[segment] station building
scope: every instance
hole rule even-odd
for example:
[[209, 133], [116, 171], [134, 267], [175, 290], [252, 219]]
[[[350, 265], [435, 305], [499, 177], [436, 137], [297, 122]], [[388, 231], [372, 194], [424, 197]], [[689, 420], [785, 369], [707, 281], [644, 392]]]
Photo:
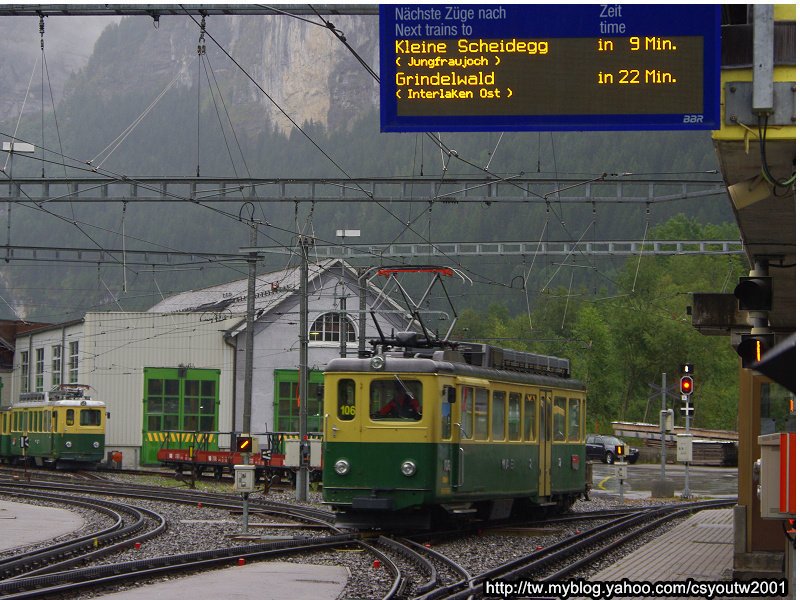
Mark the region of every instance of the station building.
[[[107, 428], [106, 451], [120, 451], [125, 468], [155, 463], [157, 450], [164, 444], [165, 432], [216, 432], [218, 447], [229, 448], [231, 434], [241, 433], [244, 400], [247, 279], [169, 296], [145, 312], [89, 312], [80, 320], [17, 332], [10, 388], [4, 396], [6, 404], [22, 392], [48, 390], [64, 382], [90, 385], [92, 398], [104, 401], [110, 414]], [[256, 277], [251, 424], [251, 435], [298, 431], [299, 316], [301, 270], [298, 266]], [[367, 339], [378, 335], [373, 321], [356, 317], [361, 291], [357, 271], [336, 258], [308, 266], [308, 431], [322, 430], [322, 372], [326, 363], [342, 353], [339, 322], [345, 318], [345, 351], [349, 354], [358, 352], [359, 326]], [[401, 307], [393, 303], [374, 314], [383, 332], [406, 328]], [[371, 307], [378, 295], [377, 287], [365, 283], [362, 302]], [[348, 312], [342, 313], [341, 298], [346, 297]]]

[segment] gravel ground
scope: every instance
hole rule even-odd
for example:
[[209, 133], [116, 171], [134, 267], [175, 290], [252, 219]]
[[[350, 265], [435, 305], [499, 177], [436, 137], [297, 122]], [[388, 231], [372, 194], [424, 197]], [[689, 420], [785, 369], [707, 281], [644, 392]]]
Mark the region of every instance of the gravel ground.
[[[167, 533], [143, 543], [139, 550], [131, 549], [116, 553], [102, 560], [107, 563], [130, 561], [150, 557], [192, 552], [254, 542], [235, 539], [242, 531], [241, 517], [227, 511], [184, 504], [176, 504], [128, 498], [125, 503], [150, 509], [165, 516], [170, 524]], [[451, 558], [471, 573], [476, 573], [553, 543], [562, 538], [574, 535], [576, 529], [589, 529], [595, 521], [564, 525], [546, 525], [525, 534], [486, 531], [479, 535], [434, 545], [435, 550]], [[296, 555], [284, 560], [295, 562], [341, 566], [349, 571], [349, 579], [340, 599], [382, 597], [391, 583], [390, 575], [384, 567], [374, 568], [372, 555], [366, 551], [354, 549], [347, 551], [331, 551], [309, 555]], [[578, 501], [573, 508], [574, 512], [603, 510], [620, 506], [619, 497], [593, 492], [590, 502]], [[269, 538], [325, 535], [319, 530], [279, 528], [251, 529], [251, 533], [258, 532]], [[79, 534], [85, 534], [109, 526], [109, 518], [85, 509], [76, 509], [87, 523]], [[661, 528], [640, 537], [637, 541], [622, 548], [613, 556], [607, 559], [608, 565], [665, 531]], [[272, 490], [266, 499], [273, 501], [296, 503], [294, 490]], [[320, 493], [311, 491], [307, 505], [322, 507]], [[577, 576], [589, 579], [593, 573], [603, 569], [606, 565], [596, 565]], [[625, 500], [625, 506], [652, 505], [651, 500]], [[250, 523], [267, 522], [272, 519], [252, 514]], [[263, 493], [251, 493], [252, 501], [264, 498]], [[114, 479], [130, 481], [130, 476], [114, 475]], [[85, 592], [80, 597], [89, 598], [95, 595]], [[13, 497], [0, 497], [14, 502]], [[43, 505], [53, 505], [46, 502], [36, 502]]]

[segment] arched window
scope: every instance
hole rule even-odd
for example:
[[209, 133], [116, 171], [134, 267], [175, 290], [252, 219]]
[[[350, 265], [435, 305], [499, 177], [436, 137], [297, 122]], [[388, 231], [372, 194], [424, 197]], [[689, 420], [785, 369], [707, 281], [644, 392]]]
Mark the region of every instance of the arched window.
[[[322, 315], [315, 320], [310, 329], [309, 336], [311, 342], [336, 342], [340, 341], [340, 313], [334, 312], [330, 312]], [[350, 319], [345, 316], [345, 320], [346, 342], [355, 342], [356, 338], [355, 329]]]

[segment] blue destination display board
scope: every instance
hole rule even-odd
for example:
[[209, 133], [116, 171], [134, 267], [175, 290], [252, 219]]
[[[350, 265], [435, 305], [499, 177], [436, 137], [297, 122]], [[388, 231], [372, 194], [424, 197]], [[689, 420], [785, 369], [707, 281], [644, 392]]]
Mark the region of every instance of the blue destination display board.
[[484, 5], [380, 5], [380, 95], [381, 130], [387, 132], [420, 131], [669, 130], [719, 128], [721, 7], [717, 5]]

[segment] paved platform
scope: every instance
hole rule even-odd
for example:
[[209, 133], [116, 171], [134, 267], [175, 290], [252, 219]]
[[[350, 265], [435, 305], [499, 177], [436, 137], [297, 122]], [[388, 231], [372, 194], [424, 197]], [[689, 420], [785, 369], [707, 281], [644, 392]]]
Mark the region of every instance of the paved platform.
[[[120, 600], [140, 600], [156, 598], [224, 598], [228, 600], [284, 600], [288, 598], [313, 598], [321, 600], [333, 600], [340, 596], [348, 580], [349, 573], [345, 567], [301, 564], [285, 562], [260, 562], [216, 570], [205, 573], [157, 583], [137, 582], [131, 589], [98, 597]], [[68, 510], [4, 501], [0, 501], [0, 551], [52, 539], [84, 527], [84, 518]]]
[[151, 600], [155, 598], [192, 598], [196, 599], [221, 598], [228, 600], [284, 600], [292, 598], [313, 598], [317, 600], [334, 600], [339, 597], [348, 580], [348, 571], [345, 567], [312, 565], [282, 562], [261, 562], [217, 570], [160, 583], [138, 583], [136, 588], [99, 597], [112, 600]]
[[82, 528], [85, 522], [81, 516], [69, 510], [57, 508], [44, 507], [22, 503], [0, 501], [0, 550], [5, 550], [52, 539]]
[[667, 533], [647, 543], [613, 565], [592, 577], [592, 581], [618, 581], [622, 580], [654, 582], [659, 581], [681, 582], [690, 579], [697, 581], [728, 581], [732, 580], [733, 560], [733, 508], [700, 511]]

